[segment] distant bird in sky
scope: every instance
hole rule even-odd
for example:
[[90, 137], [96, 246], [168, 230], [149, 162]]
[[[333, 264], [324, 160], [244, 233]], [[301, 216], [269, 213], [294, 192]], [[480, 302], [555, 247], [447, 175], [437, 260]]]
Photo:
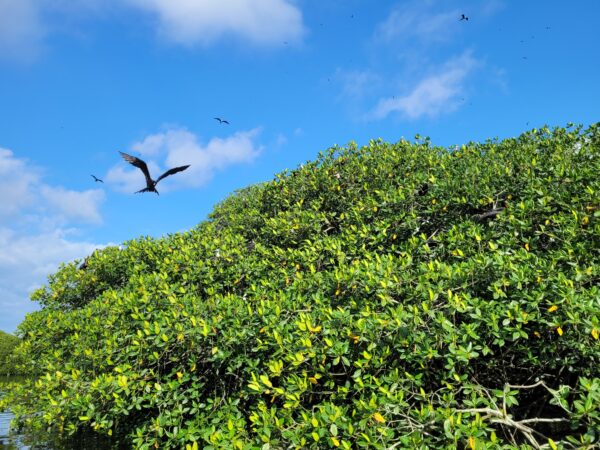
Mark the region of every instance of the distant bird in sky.
[[104, 183], [102, 179], [97, 178], [96, 176], [92, 174], [91, 176], [94, 180], [95, 182], [99, 182]]
[[230, 123], [226, 120], [218, 117], [213, 118], [218, 121], [219, 121], [220, 124], [228, 124]]
[[143, 189], [135, 192], [137, 193], [150, 192], [155, 192], [158, 196], [159, 194], [155, 187], [157, 183], [164, 178], [170, 175], [186, 170], [190, 165], [181, 166], [169, 169], [158, 177], [156, 180], [153, 180], [150, 175], [147, 165], [144, 161], [136, 157], [127, 154], [122, 152], [119, 152], [125, 161], [140, 169], [143, 173], [145, 177], [147, 186]]
[[468, 21], [469, 19], [465, 14], [461, 14], [461, 18], [459, 19], [460, 21], [464, 20]]

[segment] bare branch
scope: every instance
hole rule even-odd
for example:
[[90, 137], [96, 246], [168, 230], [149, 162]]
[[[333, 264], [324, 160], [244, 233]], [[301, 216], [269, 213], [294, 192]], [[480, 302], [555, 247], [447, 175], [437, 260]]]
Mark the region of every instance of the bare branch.
[[517, 422], [522, 424], [527, 423], [549, 423], [564, 422], [568, 422], [568, 419], [564, 418], [533, 418], [529, 419], [524, 419]]
[[541, 385], [546, 388], [546, 389], [551, 390], [544, 382], [545, 381], [541, 380], [531, 385], [511, 385], [509, 384], [505, 385], [512, 389], [532, 389], [536, 387]]
[[500, 411], [494, 410], [490, 408], [469, 408], [471, 409], [457, 410], [455, 412], [466, 413], [477, 413], [484, 414], [488, 417], [491, 417], [491, 422], [505, 425], [519, 430], [536, 450], [542, 447], [540, 445], [533, 436], [534, 430], [519, 422], [515, 421]]

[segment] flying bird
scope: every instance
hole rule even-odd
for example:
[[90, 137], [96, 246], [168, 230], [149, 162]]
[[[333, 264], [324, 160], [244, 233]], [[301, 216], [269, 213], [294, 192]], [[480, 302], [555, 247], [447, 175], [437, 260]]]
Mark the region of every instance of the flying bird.
[[159, 181], [166, 177], [182, 171], [186, 170], [190, 165], [181, 166], [169, 169], [158, 177], [156, 180], [153, 180], [150, 175], [147, 165], [144, 161], [136, 157], [127, 154], [122, 152], [119, 152], [125, 161], [140, 169], [143, 173], [145, 177], [146, 181], [146, 188], [136, 191], [136, 193], [151, 192], [155, 192], [158, 196], [159, 194], [155, 187]]
[[99, 182], [104, 183], [102, 179], [97, 178], [96, 176], [92, 174], [91, 176], [94, 180], [95, 182]]
[[461, 18], [459, 19], [460, 21], [464, 20], [468, 21], [470, 19], [466, 16], [464, 15], [466, 14], [461, 14]]
[[213, 118], [218, 121], [219, 121], [220, 124], [228, 124], [230, 123], [226, 120], [218, 117]]

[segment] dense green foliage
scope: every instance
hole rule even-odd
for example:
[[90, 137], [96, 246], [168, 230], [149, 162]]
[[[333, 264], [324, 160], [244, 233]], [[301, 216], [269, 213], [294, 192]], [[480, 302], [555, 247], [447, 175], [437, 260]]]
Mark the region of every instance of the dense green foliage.
[[600, 127], [532, 130], [517, 138], [464, 145], [452, 151], [430, 145], [428, 139], [391, 144], [375, 141], [364, 147], [333, 148], [294, 171], [281, 173], [274, 180], [239, 191], [216, 207], [210, 218], [191, 231], [158, 239], [142, 238], [94, 253], [81, 270], [75, 263], [64, 265], [34, 297], [44, 308], [28, 316], [20, 328], [29, 370], [41, 376], [10, 394], [11, 406], [23, 425], [49, 426], [72, 433], [89, 427], [138, 448], [345, 448], [586, 448], [598, 444], [600, 424]]
[[13, 352], [20, 342], [20, 338], [4, 332], [0, 330], [0, 376], [7, 375], [13, 375], [17, 373], [17, 371], [15, 367], [17, 363], [14, 357]]

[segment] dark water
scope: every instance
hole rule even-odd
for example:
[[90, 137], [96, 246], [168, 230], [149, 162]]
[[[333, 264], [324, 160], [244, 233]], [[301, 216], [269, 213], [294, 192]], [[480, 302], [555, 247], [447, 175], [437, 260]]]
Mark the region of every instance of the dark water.
[[[10, 433], [9, 428], [10, 422], [13, 416], [10, 412], [5, 411], [0, 413], [0, 450], [22, 450], [35, 448], [25, 444], [23, 440], [25, 436], [15, 433]], [[43, 447], [34, 447], [37, 448], [45, 448]]]
[[[18, 432], [10, 429], [10, 422], [14, 415], [9, 411], [0, 411], [0, 450], [110, 450], [116, 447], [108, 441], [95, 435], [83, 435], [72, 438], [66, 441], [58, 436], [46, 433]], [[23, 378], [9, 377], [11, 378], [0, 377], [0, 397], [9, 388], [10, 383], [19, 382]]]

